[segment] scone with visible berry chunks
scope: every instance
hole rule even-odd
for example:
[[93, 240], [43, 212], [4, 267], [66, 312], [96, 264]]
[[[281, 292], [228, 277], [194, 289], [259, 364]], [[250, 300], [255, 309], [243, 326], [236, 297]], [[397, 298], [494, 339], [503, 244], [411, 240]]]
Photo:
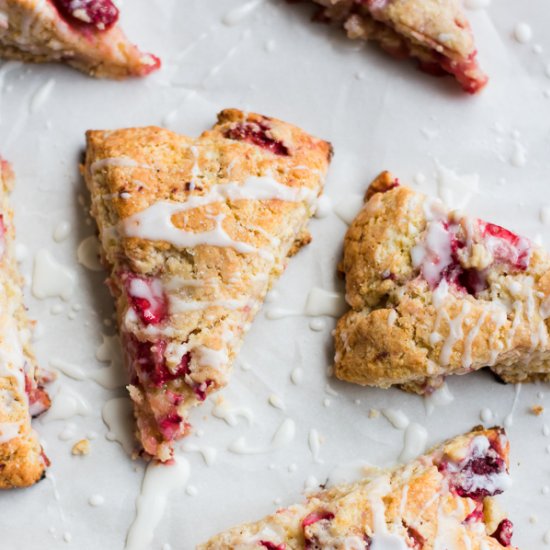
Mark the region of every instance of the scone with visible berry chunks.
[[504, 430], [497, 428], [486, 430], [478, 428], [469, 433], [450, 440], [435, 448], [427, 454], [401, 467], [386, 471], [380, 470], [353, 484], [340, 485], [309, 496], [306, 503], [277, 510], [275, 514], [255, 523], [241, 525], [216, 536], [206, 543], [198, 546], [198, 550], [297, 550], [301, 549], [360, 550], [390, 549], [395, 550], [452, 548], [458, 550], [495, 550], [505, 548], [512, 549], [511, 542], [513, 525], [498, 509], [493, 497], [501, 493], [509, 486], [508, 461], [509, 446]]
[[218, 124], [195, 140], [157, 127], [88, 132], [85, 177], [92, 196], [92, 213], [98, 223], [105, 264], [110, 268], [109, 286], [116, 300], [119, 327], [130, 376], [129, 391], [135, 405], [138, 439], [147, 454], [164, 462], [172, 457], [172, 442], [189, 431], [188, 410], [225, 385], [242, 340], [274, 279], [282, 273], [289, 257], [310, 240], [306, 225], [315, 208], [331, 155], [330, 145], [285, 122], [259, 115], [227, 109], [218, 115]]
[[41, 479], [49, 462], [42, 449], [36, 433], [31, 426], [31, 418], [45, 411], [50, 406], [50, 401], [42, 386], [45, 378], [38, 368], [30, 344], [31, 325], [24, 307], [21, 287], [22, 281], [17, 269], [14, 248], [14, 235], [13, 214], [8, 202], [8, 196], [13, 183], [13, 174], [9, 164], [0, 159], [0, 362], [0, 489], [6, 489], [29, 486]]
[[484, 87], [488, 79], [479, 67], [476, 57], [477, 53], [469, 23], [465, 15], [461, 0], [367, 0], [358, 2], [354, 0], [312, 0], [323, 7], [318, 17], [324, 20], [335, 21], [342, 24], [350, 38], [377, 42], [386, 51], [398, 58], [412, 58], [418, 61], [420, 69], [435, 75], [452, 74], [466, 92], [475, 93]]
[[344, 245], [344, 256], [340, 268], [346, 279], [346, 299], [352, 309], [338, 321], [335, 336], [335, 373], [338, 378], [364, 385], [383, 387], [398, 385], [409, 391], [428, 393], [440, 385], [446, 375], [467, 373], [488, 366], [507, 383], [550, 379], [550, 256], [537, 245], [499, 226], [446, 209], [442, 202], [401, 185], [386, 171], [369, 188], [366, 203], [348, 230]]
[[118, 25], [119, 10], [111, 0], [0, 0], [0, 58], [40, 63], [57, 61], [64, 62], [95, 77], [120, 78], [132, 76], [144, 76], [159, 68], [161, 62], [155, 56], [141, 52], [137, 47], [130, 43]]

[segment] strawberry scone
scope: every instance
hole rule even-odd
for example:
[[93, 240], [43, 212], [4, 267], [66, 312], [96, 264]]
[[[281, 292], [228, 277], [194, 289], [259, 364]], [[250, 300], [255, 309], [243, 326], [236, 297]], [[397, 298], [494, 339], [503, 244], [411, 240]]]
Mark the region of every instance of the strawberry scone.
[[56, 61], [64, 62], [95, 77], [120, 78], [132, 76], [144, 76], [159, 68], [160, 62], [157, 57], [142, 52], [128, 40], [118, 25], [119, 10], [111, 0], [0, 0], [0, 58], [40, 63]]
[[441, 385], [446, 375], [467, 373], [487, 366], [506, 382], [550, 380], [550, 256], [536, 244], [497, 225], [450, 211], [439, 201], [403, 186], [386, 171], [372, 183], [367, 193], [367, 202], [350, 227], [345, 238], [344, 257], [340, 267], [346, 278], [346, 299], [352, 309], [338, 321], [335, 336], [335, 374], [341, 379], [365, 385], [383, 387], [398, 385], [406, 390], [421, 393], [429, 392]]
[[188, 410], [225, 385], [242, 340], [274, 279], [282, 273], [289, 257], [310, 240], [306, 225], [315, 208], [331, 155], [331, 146], [286, 123], [259, 115], [227, 109], [218, 115], [218, 124], [195, 140], [157, 127], [88, 132], [84, 175], [92, 196], [92, 213], [98, 223], [105, 264], [110, 268], [109, 286], [116, 300], [119, 327], [130, 376], [129, 391], [135, 405], [138, 438], [146, 454], [165, 462], [172, 457], [172, 442], [189, 431]]
[[475, 93], [484, 87], [488, 79], [478, 66], [474, 41], [470, 26], [463, 9], [462, 0], [312, 0], [323, 7], [317, 18], [341, 23], [350, 38], [377, 42], [386, 51], [398, 58], [412, 58], [417, 60], [421, 69], [435, 75], [452, 74], [466, 92]]
[[41, 447], [36, 433], [31, 426], [31, 418], [45, 411], [50, 405], [49, 397], [42, 387], [45, 377], [39, 370], [30, 346], [31, 324], [27, 317], [22, 298], [21, 278], [18, 272], [15, 258], [13, 214], [8, 203], [8, 196], [13, 183], [13, 174], [9, 164], [0, 159], [0, 326], [0, 489], [30, 486], [42, 478], [45, 469], [49, 463]]
[[493, 497], [501, 493], [509, 486], [508, 461], [509, 446], [504, 430], [497, 428], [486, 430], [479, 428], [469, 433], [450, 440], [408, 464], [392, 470], [373, 470], [369, 476], [353, 484], [341, 485], [308, 496], [307, 503], [282, 509], [258, 522], [239, 526], [213, 537], [210, 541], [198, 546], [198, 550], [302, 550], [405, 550], [412, 549], [495, 550], [505, 548], [513, 549], [511, 544], [513, 525], [499, 510]]

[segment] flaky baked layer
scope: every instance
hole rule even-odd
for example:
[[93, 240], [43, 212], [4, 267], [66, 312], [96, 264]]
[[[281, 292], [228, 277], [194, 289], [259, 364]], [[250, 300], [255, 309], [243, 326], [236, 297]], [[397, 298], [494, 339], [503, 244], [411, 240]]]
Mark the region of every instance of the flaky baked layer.
[[280, 550], [322, 549], [341, 550], [448, 548], [459, 550], [493, 550], [511, 547], [513, 525], [498, 509], [493, 497], [506, 489], [510, 483], [508, 471], [508, 442], [503, 430], [497, 428], [486, 430], [479, 428], [469, 433], [450, 440], [435, 448], [427, 454], [401, 467], [386, 471], [374, 470], [362, 480], [353, 484], [337, 486], [309, 496], [306, 503], [277, 510], [274, 514], [254, 523], [244, 524], [219, 534], [200, 546], [197, 550], [253, 550], [257, 549]]
[[331, 155], [331, 146], [280, 120], [234, 110], [220, 112], [217, 125], [194, 140], [157, 127], [88, 132], [84, 174], [92, 196], [92, 213], [98, 223], [105, 261], [110, 270], [109, 284], [116, 301], [119, 326], [131, 378], [129, 390], [135, 405], [139, 440], [147, 454], [162, 460], [170, 460], [173, 441], [188, 432], [188, 410], [227, 383], [230, 369], [244, 336], [274, 279], [284, 271], [288, 257], [311, 239], [305, 225], [314, 211]]
[[367, 202], [350, 227], [345, 238], [344, 257], [340, 267], [346, 278], [346, 299], [352, 309], [338, 321], [335, 336], [335, 374], [341, 379], [365, 385], [384, 387], [399, 385], [408, 390], [423, 393], [431, 391], [440, 385], [446, 375], [467, 373], [488, 366], [507, 383], [550, 379], [550, 343], [549, 334], [550, 300], [550, 257], [539, 246], [499, 226], [447, 210], [441, 202], [403, 186], [387, 172], [378, 177], [367, 192]]
[[146, 75], [159, 67], [161, 62], [155, 56], [141, 52], [129, 42], [118, 26], [102, 30], [61, 14], [51, 0], [0, 0], [0, 58], [38, 63], [49, 62], [64, 62], [95, 77], [120, 78]]
[[31, 417], [41, 413], [49, 407], [50, 401], [42, 386], [45, 377], [40, 373], [30, 345], [31, 325], [22, 301], [22, 281], [17, 268], [14, 250], [14, 236], [13, 213], [8, 202], [8, 195], [13, 183], [13, 174], [9, 165], [0, 158], [0, 489], [7, 489], [32, 485], [42, 477], [45, 469], [49, 462], [43, 452], [36, 433], [31, 426]]
[[467, 93], [475, 93], [484, 87], [488, 79], [479, 67], [476, 58], [477, 54], [469, 23], [465, 15], [461, 0], [370, 0], [363, 2], [352, 0], [312, 0], [323, 7], [321, 18], [341, 23], [350, 38], [378, 42], [384, 50], [399, 58], [410, 57], [417, 60], [421, 69], [435, 75], [452, 74]]

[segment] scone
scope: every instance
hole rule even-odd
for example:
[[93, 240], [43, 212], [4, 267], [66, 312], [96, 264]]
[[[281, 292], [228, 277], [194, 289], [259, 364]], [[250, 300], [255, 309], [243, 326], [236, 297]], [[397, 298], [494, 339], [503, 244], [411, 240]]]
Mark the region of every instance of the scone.
[[135, 46], [131, 44], [117, 24], [119, 12], [112, 0], [0, 0], [0, 58], [42, 63], [56, 61], [65, 62], [76, 68], [96, 77], [121, 78], [132, 76], [144, 76], [160, 67], [160, 60], [153, 55], [143, 53]]
[[214, 537], [204, 544], [198, 546], [198, 550], [253, 550], [257, 549], [280, 550], [308, 549], [313, 550], [403, 550], [414, 549], [493, 550], [511, 547], [513, 525], [497, 508], [494, 496], [501, 493], [509, 486], [508, 461], [509, 444], [503, 430], [498, 428], [486, 430], [479, 428], [469, 433], [450, 440], [408, 464], [389, 471], [378, 470], [355, 484], [341, 485], [309, 496], [306, 503], [279, 510], [261, 521], [236, 527]]
[[477, 53], [469, 23], [465, 15], [461, 0], [369, 0], [358, 2], [354, 0], [312, 0], [323, 7], [318, 17], [324, 20], [335, 21], [343, 25], [350, 38], [377, 42], [386, 51], [398, 58], [410, 57], [418, 61], [421, 70], [436, 75], [452, 74], [466, 92], [475, 93], [484, 87], [488, 79], [478, 66], [476, 57]]
[[189, 431], [188, 410], [225, 385], [242, 340], [274, 279], [284, 271], [288, 258], [311, 239], [305, 225], [315, 209], [331, 155], [331, 146], [282, 121], [255, 114], [226, 109], [218, 115], [218, 124], [195, 140], [157, 127], [88, 132], [84, 175], [92, 197], [92, 213], [98, 223], [105, 264], [110, 268], [109, 286], [116, 300], [119, 327], [130, 376], [129, 391], [135, 405], [138, 439], [147, 454], [165, 462], [172, 457], [172, 442]]
[[49, 462], [42, 449], [36, 433], [31, 426], [31, 417], [37, 416], [49, 407], [50, 401], [42, 386], [46, 377], [40, 373], [30, 346], [31, 323], [27, 317], [22, 299], [21, 280], [15, 260], [13, 214], [8, 203], [8, 195], [13, 183], [13, 174], [9, 165], [0, 159], [0, 342], [0, 489], [6, 489], [29, 486], [41, 479], [45, 469]]
[[524, 382], [536, 380], [550, 380], [550, 344], [548, 331], [550, 312], [550, 256], [537, 245], [497, 225], [447, 210], [441, 202], [401, 185], [386, 171], [368, 189], [366, 203], [350, 227], [345, 238], [344, 255], [340, 268], [346, 279], [346, 299], [352, 309], [339, 320], [335, 334], [335, 373], [338, 378], [360, 384], [386, 388], [396, 384], [409, 391], [428, 393], [440, 385], [446, 375], [467, 373], [487, 366], [506, 382]]

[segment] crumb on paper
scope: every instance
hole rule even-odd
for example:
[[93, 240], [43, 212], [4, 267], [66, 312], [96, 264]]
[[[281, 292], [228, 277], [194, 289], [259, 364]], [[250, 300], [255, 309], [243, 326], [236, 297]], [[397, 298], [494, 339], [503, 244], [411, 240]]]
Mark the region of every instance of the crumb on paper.
[[540, 416], [544, 411], [544, 407], [541, 405], [534, 405], [530, 407], [530, 411], [533, 415], [538, 416]]
[[82, 439], [74, 444], [71, 450], [72, 455], [84, 456], [89, 454], [90, 450], [90, 443], [88, 439]]
[[376, 409], [372, 408], [371, 408], [368, 413], [368, 417], [371, 418], [378, 418], [380, 415], [380, 411]]

